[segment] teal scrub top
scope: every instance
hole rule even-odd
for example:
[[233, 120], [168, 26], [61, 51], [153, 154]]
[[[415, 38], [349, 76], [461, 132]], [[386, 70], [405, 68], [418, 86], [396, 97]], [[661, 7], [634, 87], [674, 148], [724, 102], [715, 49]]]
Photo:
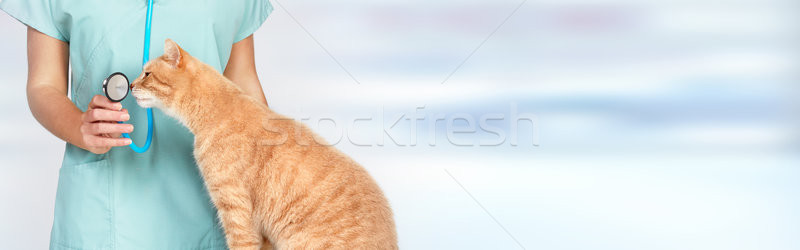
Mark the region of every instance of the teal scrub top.
[[[208, 195], [193, 156], [193, 135], [175, 120], [154, 109], [154, 133], [151, 148], [141, 155], [126, 147], [116, 147], [105, 154], [94, 154], [70, 144], [66, 145], [65, 155], [60, 170], [55, 206], [55, 213], [50, 242], [50, 249], [226, 249], [226, 243], [213, 206]], [[85, 111], [90, 100], [95, 95], [102, 95], [102, 81], [113, 72], [122, 72], [132, 79], [141, 73], [144, 29], [147, 0], [1, 0], [0, 8], [21, 22], [45, 34], [68, 43], [70, 52], [71, 76], [71, 98], [77, 107]], [[171, 38], [192, 55], [222, 72], [229, 58], [232, 45], [252, 34], [264, 21], [273, 9], [267, 0], [214, 1], [210, 0], [154, 0], [150, 59], [162, 55], [164, 39]], [[130, 112], [135, 129], [131, 136], [137, 145], [144, 145], [147, 129], [146, 111], [135, 103], [135, 98], [129, 97], [121, 102]]]

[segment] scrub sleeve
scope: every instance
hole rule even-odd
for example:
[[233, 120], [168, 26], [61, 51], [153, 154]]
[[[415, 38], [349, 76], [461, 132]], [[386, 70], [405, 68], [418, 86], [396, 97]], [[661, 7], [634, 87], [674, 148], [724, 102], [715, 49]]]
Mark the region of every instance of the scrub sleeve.
[[[175, 120], [154, 109], [154, 133], [151, 148], [141, 155], [126, 147], [115, 147], [105, 154], [97, 155], [67, 143], [63, 160], [60, 170], [49, 249], [226, 249], [225, 239], [192, 154], [194, 137], [188, 130]], [[102, 94], [102, 80], [113, 72], [122, 72], [132, 79], [140, 74], [146, 6], [146, 0], [109, 1], [105, 0], [0, 0], [0, 9], [21, 22], [51, 37], [69, 43], [72, 84], [70, 88], [73, 103], [80, 109], [85, 111], [92, 96]], [[192, 55], [222, 72], [229, 58], [232, 45], [254, 33], [273, 10], [267, 0], [212, 1], [178, 0], [154, 0], [150, 59], [160, 56], [163, 52], [163, 40], [171, 38]], [[146, 132], [146, 111], [136, 105], [134, 98], [127, 98], [121, 102], [129, 111], [132, 123], [136, 128], [131, 136], [137, 144], [144, 143]]]
[[51, 11], [50, 0], [29, 0], [27, 1], [0, 1], [0, 9], [1, 9], [11, 16], [24, 24], [37, 30], [49, 36], [65, 42], [69, 42], [58, 29], [59, 24], [56, 24]]
[[264, 22], [273, 10], [272, 6], [269, 2], [265, 0], [266, 1], [251, 1], [249, 5], [245, 10], [241, 17], [241, 23], [234, 38], [234, 42], [240, 41], [248, 37], [254, 33]]

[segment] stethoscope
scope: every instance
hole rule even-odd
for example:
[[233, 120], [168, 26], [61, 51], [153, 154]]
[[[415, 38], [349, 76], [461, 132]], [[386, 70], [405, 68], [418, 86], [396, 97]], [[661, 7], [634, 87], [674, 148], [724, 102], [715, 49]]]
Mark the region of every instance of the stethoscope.
[[[106, 78], [103, 83], [103, 91], [108, 99], [114, 102], [119, 102], [129, 95], [131, 89], [130, 82], [124, 74], [120, 72], [115, 72]], [[153, 0], [148, 0], [146, 15], [143, 60], [142, 65], [146, 64], [149, 59], [151, 25]], [[145, 153], [150, 147], [153, 135], [153, 114], [151, 108], [147, 108], [147, 120], [148, 122], [147, 137], [145, 144], [139, 148], [133, 141], [129, 145], [132, 150], [138, 153]], [[130, 138], [129, 133], [123, 133], [122, 136], [126, 138]]]

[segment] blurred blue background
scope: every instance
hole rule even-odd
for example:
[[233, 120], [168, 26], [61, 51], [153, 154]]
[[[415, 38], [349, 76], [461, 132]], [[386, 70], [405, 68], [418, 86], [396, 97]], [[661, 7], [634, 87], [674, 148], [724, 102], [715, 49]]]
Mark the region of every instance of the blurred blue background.
[[[255, 35], [258, 71], [272, 109], [293, 117], [311, 117], [309, 124], [332, 142], [344, 133], [352, 140], [365, 142], [384, 141], [383, 145], [358, 146], [344, 138], [335, 145], [363, 164], [383, 187], [395, 211], [401, 249], [800, 249], [800, 157], [800, 83], [800, 2], [789, 0], [672, 1], [574, 0], [364, 1], [271, 0], [276, 10]], [[58, 173], [64, 144], [33, 120], [26, 103], [25, 27], [4, 13], [0, 15], [0, 83], [0, 169], [0, 240], [6, 249], [45, 249], [48, 241]], [[430, 129], [427, 122], [437, 116], [513, 114], [511, 109], [536, 116], [535, 125], [521, 120], [517, 147], [506, 141], [496, 146], [456, 146], [446, 140], [444, 121]], [[386, 117], [417, 113], [425, 116], [417, 134], [410, 134], [407, 122], [394, 127], [393, 140], [382, 134], [377, 119], [345, 130], [343, 121], [360, 117], [376, 117], [379, 113]], [[458, 134], [456, 140], [474, 144], [493, 135], [481, 132]], [[318, 120], [323, 117], [335, 119], [336, 126]], [[512, 127], [498, 124], [508, 136]], [[454, 126], [469, 126], [463, 120]]]

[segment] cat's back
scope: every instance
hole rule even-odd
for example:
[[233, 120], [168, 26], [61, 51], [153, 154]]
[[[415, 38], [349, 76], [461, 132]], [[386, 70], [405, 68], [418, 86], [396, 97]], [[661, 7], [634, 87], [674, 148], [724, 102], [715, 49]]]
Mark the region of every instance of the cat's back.
[[253, 163], [252, 167], [242, 172], [240, 180], [250, 186], [254, 194], [255, 211], [259, 214], [267, 234], [276, 246], [283, 244], [311, 249], [352, 246], [348, 248], [395, 249], [397, 244], [393, 215], [388, 202], [378, 185], [362, 166], [326, 142], [307, 127], [294, 120], [276, 113], [265, 106], [259, 105], [254, 99], [241, 95], [229, 102], [229, 106], [239, 106], [230, 110], [231, 116], [207, 141], [211, 143], [225, 143], [229, 149], [222, 158]]

